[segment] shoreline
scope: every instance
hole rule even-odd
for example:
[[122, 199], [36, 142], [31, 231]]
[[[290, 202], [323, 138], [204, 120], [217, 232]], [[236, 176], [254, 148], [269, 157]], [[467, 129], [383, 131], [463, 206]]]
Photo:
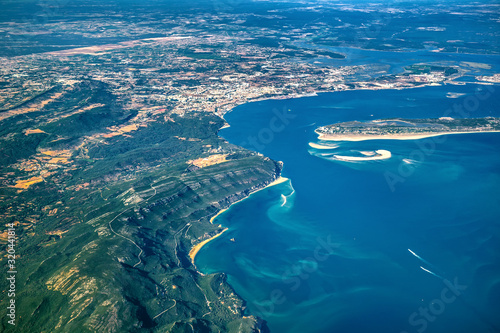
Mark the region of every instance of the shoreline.
[[[259, 97], [251, 98], [245, 101], [238, 103], [231, 104], [231, 103], [225, 105], [230, 107], [226, 110], [221, 110], [222, 116], [227, 113], [232, 112], [235, 108], [249, 103], [265, 101], [270, 100], [282, 100], [302, 98], [313, 97], [317, 97], [321, 94], [334, 93], [347, 91], [366, 90], [371, 90], [375, 91], [382, 90], [400, 90], [417, 88], [421, 88], [429, 86], [441, 86], [443, 82], [433, 82], [429, 83], [425, 83], [420, 85], [400, 87], [396, 86], [385, 87], [383, 86], [361, 87], [341, 89], [327, 90], [316, 90], [312, 92], [306, 93], [300, 93], [281, 95], [279, 94], [267, 97]], [[450, 83], [454, 81], [446, 81]], [[475, 82], [471, 82], [472, 84], [477, 83]]]
[[[232, 112], [239, 106], [261, 101], [303, 98], [318, 96], [323, 94], [336, 93], [347, 91], [351, 91], [370, 90], [374, 91], [379, 90], [400, 90], [422, 88], [433, 86], [435, 84], [423, 84], [423, 85], [407, 87], [378, 87], [362, 88], [358, 87], [353, 89], [344, 89], [336, 90], [338, 89], [324, 91], [320, 90], [315, 90], [311, 95], [305, 94], [303, 96], [289, 95], [277, 95], [269, 97], [262, 97], [253, 99], [251, 98], [243, 102], [227, 105], [230, 107], [221, 111], [220, 115], [223, 120], [226, 113]], [[253, 193], [255, 193], [268, 187], [277, 185], [289, 179], [279, 176], [277, 179], [264, 187], [253, 192], [241, 199], [229, 205], [229, 207], [222, 209], [210, 219], [210, 223], [213, 223], [216, 217], [227, 211], [231, 206], [249, 197]], [[228, 229], [226, 228], [219, 234], [197, 245], [198, 247], [191, 260], [193, 265], [198, 273], [203, 275], [195, 265], [195, 257], [202, 247], [214, 239], [218, 237]], [[437, 86], [452, 84], [460, 85], [460, 83], [455, 83], [454, 78], [453, 80], [438, 83]], [[242, 296], [236, 293], [232, 284], [226, 282], [228, 286], [232, 289], [239, 299], [246, 301]], [[472, 84], [482, 84], [479, 82], [464, 82], [463, 85]], [[229, 123], [226, 122], [228, 126], [224, 125], [221, 129], [230, 127]]]
[[340, 136], [328, 134], [323, 134], [316, 132], [318, 135], [318, 139], [324, 141], [343, 141], [356, 142], [374, 140], [417, 140], [426, 138], [446, 135], [457, 134], [463, 134], [486, 133], [499, 133], [500, 131], [466, 131], [464, 132], [443, 132], [435, 133], [419, 134], [397, 135], [374, 135], [370, 136], [354, 135], [344, 135]]
[[[370, 90], [374, 91], [379, 90], [400, 90], [422, 88], [428, 87], [436, 85], [438, 86], [450, 84], [454, 85], [485, 84], [479, 81], [473, 82], [458, 82], [453, 80], [460, 78], [456, 78], [435, 84], [430, 83], [419, 85], [404, 87], [357, 87], [352, 89], [346, 88], [348, 89], [318, 90], [315, 89], [312, 93], [298, 94], [276, 95], [268, 97], [249, 98], [247, 100], [234, 103], [229, 103], [221, 110], [217, 113], [223, 120], [225, 114], [228, 113], [233, 112], [237, 107], [251, 103], [262, 101], [277, 100], [281, 100], [319, 96], [323, 94], [336, 93], [347, 91], [351, 91]], [[226, 208], [222, 209], [210, 219], [210, 223], [213, 223], [216, 217], [217, 217], [229, 209], [233, 205], [247, 198], [252, 194], [270, 186], [276, 185], [284, 181], [284, 180], [279, 181], [279, 179], [285, 178], [280, 176], [274, 181], [264, 187], [253, 192], [247, 196], [233, 203]], [[199, 246], [192, 259], [192, 263], [198, 273], [204, 276], [204, 274], [199, 271], [194, 262], [197, 252], [205, 245], [225, 232], [227, 227], [223, 232], [199, 244]], [[233, 286], [228, 282], [225, 283], [232, 289], [239, 299], [245, 300], [243, 297], [236, 293]], [[220, 130], [231, 126], [226, 122], [228, 126], [224, 125]]]
[[[252, 192], [247, 196], [236, 201], [232, 203], [229, 207], [219, 210], [220, 211], [209, 220], [212, 225], [216, 217], [217, 217], [229, 209], [233, 205], [242, 201], [246, 199], [251, 195], [267, 188], [273, 186], [280, 184], [289, 180], [289, 178], [279, 176], [275, 180], [263, 187]], [[195, 258], [197, 254], [206, 244], [222, 235], [222, 234], [228, 230], [228, 228], [224, 228], [221, 232], [193, 246], [189, 252], [189, 256], [193, 265], [194, 265]]]
[[252, 192], [247, 196], [236, 201], [230, 204], [230, 206], [226, 208], [224, 208], [220, 210], [210, 219], [210, 223], [212, 224], [216, 217], [228, 210], [231, 206], [242, 201], [247, 198], [251, 195], [271, 186], [277, 185], [284, 182], [289, 180], [289, 179], [285, 177], [279, 176], [279, 177], [275, 179], [275, 180], [264, 187], [263, 187]]
[[222, 234], [228, 230], [228, 228], [225, 228], [219, 233], [197, 244], [190, 250], [189, 255], [190, 258], [194, 266], [194, 260], [197, 254], [201, 249], [202, 247], [211, 241], [217, 238], [222, 235]]

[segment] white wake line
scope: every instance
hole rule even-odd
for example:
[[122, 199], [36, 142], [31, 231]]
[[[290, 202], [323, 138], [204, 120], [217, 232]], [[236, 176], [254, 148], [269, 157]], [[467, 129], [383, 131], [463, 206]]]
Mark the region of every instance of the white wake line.
[[443, 280], [444, 280], [444, 278], [437, 274], [421, 266], [419, 267], [426, 272], [427, 272], [434, 276]]
[[[408, 251], [413, 255], [424, 263], [428, 265], [429, 266], [433, 267], [435, 265], [433, 265], [418, 255], [410, 249], [408, 247]], [[444, 277], [441, 276], [421, 266], [420, 267], [421, 269], [430, 274], [443, 280], [444, 280]]]
[[418, 255], [410, 249], [408, 249], [408, 251], [424, 263], [429, 266], [433, 267], [435, 265], [433, 265], [429, 262], [424, 259]]

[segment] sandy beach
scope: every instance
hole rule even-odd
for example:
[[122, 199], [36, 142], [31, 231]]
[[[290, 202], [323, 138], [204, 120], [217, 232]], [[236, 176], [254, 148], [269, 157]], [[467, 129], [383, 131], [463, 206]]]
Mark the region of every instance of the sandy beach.
[[[257, 190], [251, 193], [250, 195], [257, 192], [269, 187], [272, 186], [282, 183], [289, 180], [288, 178], [279, 176], [276, 180], [275, 180], [263, 188]], [[210, 223], [212, 223], [212, 225], [216, 217], [228, 210], [230, 207], [222, 209], [219, 212], [210, 219]], [[247, 198], [248, 197], [245, 197], [231, 204], [232, 205], [233, 205]]]
[[276, 180], [275, 180], [264, 187], [257, 190], [249, 194], [250, 195], [232, 203], [228, 208], [222, 209], [213, 217], [210, 220], [211, 223], [213, 223], [214, 219], [221, 214], [227, 210], [233, 205], [242, 201], [249, 197], [251, 195], [265, 189], [266, 188], [280, 184], [289, 180], [288, 178], [279, 176]]
[[[194, 260], [196, 255], [200, 250], [202, 247], [208, 243], [221, 235], [226, 231], [229, 229], [227, 228], [226, 227], [223, 231], [216, 235], [199, 243], [192, 248], [189, 253], [189, 256], [194, 265]], [[289, 180], [288, 178], [279, 176], [276, 180], [275, 180], [263, 188], [257, 190], [251, 193], [250, 195], [266, 188], [280, 184]], [[233, 205], [249, 197], [247, 196], [231, 204], [228, 208], [222, 209], [215, 215], [210, 219], [210, 223], [212, 223], [212, 225], [216, 217], [217, 217], [221, 214], [226, 211]]]
[[199, 243], [192, 248], [189, 253], [189, 257], [190, 257], [193, 264], [194, 264], [194, 261], [195, 257], [202, 247], [211, 241], [222, 235], [224, 232], [228, 230], [228, 228], [226, 228], [219, 233], [214, 236]]
[[226, 209], [222, 209], [215, 215], [210, 219], [210, 223], [213, 224], [214, 219], [221, 214], [227, 210], [229, 208], [224, 208]]
[[437, 133], [417, 134], [402, 134], [380, 135], [341, 135], [319, 134], [318, 139], [325, 141], [353, 141], [351, 142], [374, 140], [414, 140], [445, 135], [458, 134], [485, 133], [496, 133], [500, 132], [500, 131], [468, 131], [464, 132], [441, 132]]
[[253, 193], [257, 192], [265, 188], [267, 188], [276, 185], [280, 184], [289, 180], [288, 178], [280, 176], [275, 180], [263, 188], [258, 190], [254, 192], [251, 193]]

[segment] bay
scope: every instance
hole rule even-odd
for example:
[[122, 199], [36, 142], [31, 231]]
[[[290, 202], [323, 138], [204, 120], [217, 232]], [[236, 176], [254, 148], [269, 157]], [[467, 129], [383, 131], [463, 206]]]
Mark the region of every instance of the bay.
[[[355, 162], [338, 161], [321, 158], [324, 151], [310, 147], [309, 142], [318, 143], [314, 128], [336, 122], [390, 118], [463, 117], [500, 116], [498, 87], [469, 84], [463, 86], [447, 85], [404, 90], [352, 91], [321, 94], [315, 97], [255, 102], [240, 106], [224, 117], [232, 127], [221, 130], [220, 135], [230, 142], [250, 149], [284, 163], [283, 174], [289, 181], [255, 193], [218, 216], [215, 221], [230, 229], [204, 247], [196, 257], [196, 265], [203, 273], [224, 272], [237, 293], [247, 302], [246, 312], [262, 317], [273, 332], [490, 332], [500, 326], [497, 316], [500, 304], [500, 133], [458, 134], [418, 140], [380, 140], [339, 143], [337, 147], [326, 151], [341, 155], [354, 155], [383, 149], [391, 152], [390, 159]], [[448, 98], [449, 93], [457, 93], [459, 98]]]

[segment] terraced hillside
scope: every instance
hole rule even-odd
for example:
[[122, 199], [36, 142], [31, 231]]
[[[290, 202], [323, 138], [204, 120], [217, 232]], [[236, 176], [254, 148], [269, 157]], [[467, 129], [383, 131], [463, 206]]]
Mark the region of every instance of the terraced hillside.
[[[58, 86], [41, 95], [3, 112], [11, 114], [1, 122], [2, 172], [1, 204], [2, 220], [15, 225], [17, 259], [16, 295], [17, 323], [15, 329], [6, 323], [6, 297], [1, 302], [2, 331], [81, 332], [174, 331], [226, 331], [234, 326], [250, 332], [259, 325], [256, 318], [242, 316], [242, 302], [227, 284], [224, 275], [200, 275], [189, 260], [188, 251], [196, 244], [220, 231], [220, 226], [210, 224], [209, 219], [222, 208], [272, 181], [280, 172], [280, 166], [273, 161], [229, 144], [216, 135], [224, 121], [213, 114], [195, 113], [186, 116], [145, 114], [142, 110], [125, 110], [105, 85], [99, 82], [85, 81], [77, 84]], [[218, 162], [196, 167], [193, 160], [205, 157]], [[27, 111], [33, 103], [44, 104], [36, 111]], [[9, 288], [4, 278], [0, 283], [2, 290]], [[7, 246], [2, 246], [2, 258], [6, 258]], [[6, 243], [8, 234], [2, 234], [2, 242]]]

